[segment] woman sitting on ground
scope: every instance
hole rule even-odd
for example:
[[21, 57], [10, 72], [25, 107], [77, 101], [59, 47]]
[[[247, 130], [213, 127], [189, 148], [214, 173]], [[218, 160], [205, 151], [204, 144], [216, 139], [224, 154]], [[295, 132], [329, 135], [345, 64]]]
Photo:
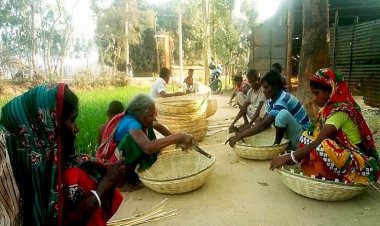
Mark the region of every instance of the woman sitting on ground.
[[[117, 150], [105, 149], [99, 149], [97, 156], [101, 161], [107, 163], [124, 156], [127, 166], [126, 183], [135, 184], [139, 181], [134, 169], [138, 163], [142, 169], [148, 168], [156, 161], [157, 155], [161, 149], [173, 144], [179, 144], [184, 150], [189, 148], [195, 143], [195, 139], [191, 135], [184, 133], [178, 133], [172, 134], [167, 128], [156, 121], [157, 111], [154, 100], [150, 96], [143, 94], [137, 94], [131, 101], [127, 107], [124, 115], [120, 121], [116, 124], [117, 128], [113, 136], [117, 146]], [[156, 139], [156, 138], [153, 128], [164, 136], [164, 138]], [[107, 137], [112, 136], [112, 131], [108, 134], [105, 134], [104, 138]], [[115, 153], [109, 153], [113, 151]]]
[[[29, 225], [105, 225], [118, 208], [122, 201], [122, 196], [115, 188], [122, 182], [125, 166], [122, 160], [107, 168], [101, 163], [90, 161], [88, 156], [79, 156], [75, 154], [74, 143], [76, 134], [79, 130], [76, 123], [76, 119], [78, 115], [78, 97], [64, 84], [56, 85], [41, 85], [14, 99], [5, 105], [2, 109], [0, 125], [0, 138], [6, 139], [6, 148], [2, 148], [1, 155], [5, 154], [10, 155], [7, 162], [11, 167], [14, 174], [9, 176], [15, 179], [19, 192], [20, 214], [21, 218], [18, 224], [16, 219], [14, 224]], [[10, 206], [14, 210], [19, 208]]]
[[297, 147], [299, 139], [301, 136], [303, 131], [309, 127], [309, 118], [304, 108], [297, 98], [283, 90], [283, 84], [281, 75], [278, 72], [270, 71], [262, 78], [261, 83], [265, 98], [269, 101], [267, 107], [266, 112], [262, 120], [258, 122], [252, 127], [244, 130], [229, 138], [226, 142], [232, 147], [240, 140], [243, 138], [257, 134], [265, 130], [273, 123], [276, 130], [276, 134], [274, 144], [280, 144], [285, 134], [290, 141], [290, 149], [295, 150]]
[[351, 183], [355, 183], [367, 185], [369, 182], [376, 181], [379, 175], [379, 157], [370, 131], [360, 111], [360, 108], [349, 93], [348, 88], [341, 74], [333, 70], [324, 68], [317, 71], [312, 77], [310, 83], [310, 87], [314, 96], [314, 100], [321, 109], [319, 113], [317, 122], [309, 130], [304, 133], [300, 140], [300, 148], [288, 154], [277, 157], [272, 160], [270, 168], [272, 170], [287, 164], [295, 163], [301, 160], [301, 166], [305, 174], [330, 179], [337, 179]]

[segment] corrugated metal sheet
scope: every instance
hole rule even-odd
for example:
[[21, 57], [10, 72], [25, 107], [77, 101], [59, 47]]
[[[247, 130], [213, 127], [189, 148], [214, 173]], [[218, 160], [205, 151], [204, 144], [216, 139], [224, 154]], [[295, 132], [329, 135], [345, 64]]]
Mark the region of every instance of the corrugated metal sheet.
[[[342, 72], [351, 90], [359, 90], [362, 92], [365, 104], [375, 107], [380, 107], [380, 24], [380, 19], [368, 22], [362, 23], [351, 26], [342, 27], [338, 27], [336, 39], [335, 38], [335, 31], [333, 27], [330, 32], [331, 39], [330, 52], [330, 61], [334, 63], [334, 68]], [[334, 50], [335, 52], [335, 59], [334, 56]]]
[[254, 36], [254, 45], [253, 49], [254, 65], [255, 69], [259, 71], [262, 74], [264, 74], [271, 69], [270, 68], [273, 63], [281, 63], [284, 72], [286, 69], [286, 62], [287, 34], [286, 27], [280, 26], [266, 25], [268, 26], [256, 27], [253, 32]]

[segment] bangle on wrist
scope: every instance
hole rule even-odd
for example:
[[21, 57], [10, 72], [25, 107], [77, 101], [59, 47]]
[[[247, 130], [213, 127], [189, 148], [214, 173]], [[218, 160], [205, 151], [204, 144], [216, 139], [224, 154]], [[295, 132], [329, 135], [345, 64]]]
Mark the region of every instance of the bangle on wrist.
[[296, 160], [294, 155], [295, 151], [291, 151], [290, 155], [291, 159], [294, 163], [295, 163], [299, 162]]
[[96, 198], [98, 202], [99, 208], [101, 208], [101, 200], [99, 196], [95, 190], [90, 190], [90, 191]]

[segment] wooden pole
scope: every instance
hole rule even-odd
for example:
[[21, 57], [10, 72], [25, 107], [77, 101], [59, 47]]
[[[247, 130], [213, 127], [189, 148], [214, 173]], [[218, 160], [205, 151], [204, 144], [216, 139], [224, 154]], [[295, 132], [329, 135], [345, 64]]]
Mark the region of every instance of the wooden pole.
[[131, 76], [129, 74], [128, 65], [130, 64], [129, 53], [129, 27], [128, 14], [129, 16], [128, 7], [128, 0], [126, 0], [125, 5], [126, 18], [125, 25], [125, 31], [126, 37], [125, 44], [125, 48], [126, 66], [126, 70], [127, 76]]
[[292, 88], [291, 80], [292, 72], [292, 58], [293, 38], [294, 24], [293, 5], [293, 0], [288, 0], [288, 20], [287, 43], [287, 51], [286, 80], [288, 91], [291, 92]]

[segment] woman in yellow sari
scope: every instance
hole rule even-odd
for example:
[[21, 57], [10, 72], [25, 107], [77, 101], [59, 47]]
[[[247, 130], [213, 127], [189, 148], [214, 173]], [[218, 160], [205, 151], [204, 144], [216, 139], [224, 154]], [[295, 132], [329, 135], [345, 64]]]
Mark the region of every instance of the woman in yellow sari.
[[326, 68], [317, 71], [312, 77], [310, 82], [310, 86], [316, 103], [321, 109], [318, 115], [317, 122], [310, 127], [309, 131], [305, 131], [301, 137], [298, 150], [292, 152], [272, 159], [270, 169], [272, 170], [286, 164], [296, 163], [301, 160], [301, 167], [306, 175], [314, 175], [317, 177], [324, 177], [328, 179], [338, 179], [350, 183], [354, 183], [367, 185], [370, 182], [377, 181], [379, 174], [379, 156], [377, 151], [370, 131], [360, 111], [360, 108], [349, 93], [349, 90], [340, 73]]

